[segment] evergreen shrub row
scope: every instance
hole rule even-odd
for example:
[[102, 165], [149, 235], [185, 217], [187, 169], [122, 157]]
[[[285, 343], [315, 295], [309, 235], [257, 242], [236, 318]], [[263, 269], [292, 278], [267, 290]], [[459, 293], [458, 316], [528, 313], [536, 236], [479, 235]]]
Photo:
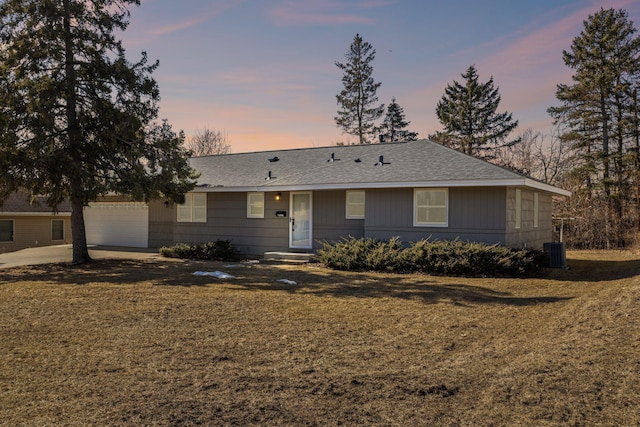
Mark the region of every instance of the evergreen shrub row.
[[369, 238], [348, 238], [335, 243], [324, 242], [317, 254], [317, 260], [334, 269], [353, 271], [410, 272], [419, 272], [438, 275], [467, 276], [529, 276], [540, 272], [549, 262], [547, 254], [540, 250], [528, 249], [514, 249], [498, 245], [489, 245], [456, 240], [434, 241], [422, 240], [405, 247], [398, 238], [394, 237], [387, 242]]
[[216, 240], [218, 241], [199, 244], [179, 243], [169, 247], [161, 247], [159, 251], [161, 255], [171, 258], [176, 258], [200, 260], [231, 260], [236, 258], [237, 253], [230, 240]]

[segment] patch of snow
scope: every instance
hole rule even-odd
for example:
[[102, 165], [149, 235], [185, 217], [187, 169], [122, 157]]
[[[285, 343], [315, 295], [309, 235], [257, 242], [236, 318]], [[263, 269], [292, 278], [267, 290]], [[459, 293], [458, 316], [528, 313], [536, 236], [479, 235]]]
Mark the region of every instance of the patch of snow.
[[197, 271], [193, 273], [193, 275], [200, 276], [211, 276], [222, 279], [231, 279], [235, 278], [235, 277], [227, 273], [219, 271], [210, 272], [202, 271]]

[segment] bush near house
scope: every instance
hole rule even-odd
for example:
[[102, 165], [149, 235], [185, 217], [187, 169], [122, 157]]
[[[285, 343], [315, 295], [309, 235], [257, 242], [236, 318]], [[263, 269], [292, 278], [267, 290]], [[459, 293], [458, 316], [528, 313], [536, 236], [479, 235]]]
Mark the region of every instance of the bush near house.
[[336, 243], [323, 242], [323, 247], [318, 252], [318, 260], [333, 269], [355, 271], [416, 272], [441, 275], [464, 276], [529, 276], [538, 273], [543, 267], [548, 265], [548, 256], [543, 251], [531, 249], [514, 249], [498, 245], [488, 245], [480, 243], [464, 242], [458, 240], [436, 241], [420, 240], [405, 247], [398, 238], [394, 237], [387, 242], [369, 238], [348, 238]]
[[179, 243], [169, 247], [161, 247], [159, 251], [161, 255], [171, 258], [177, 258], [199, 260], [229, 260], [237, 258], [237, 253], [230, 240], [217, 240], [214, 242], [208, 242], [200, 244]]

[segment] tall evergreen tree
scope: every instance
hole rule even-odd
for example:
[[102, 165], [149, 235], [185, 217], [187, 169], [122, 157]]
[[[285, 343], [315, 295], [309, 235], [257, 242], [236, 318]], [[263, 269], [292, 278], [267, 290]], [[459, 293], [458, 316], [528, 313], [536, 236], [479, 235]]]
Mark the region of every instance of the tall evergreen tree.
[[357, 33], [346, 55], [346, 63], [335, 62], [336, 66], [344, 72], [342, 79], [343, 89], [336, 97], [340, 108], [335, 119], [337, 126], [342, 129], [345, 133], [357, 136], [360, 144], [372, 142], [372, 138], [376, 137], [378, 130], [375, 123], [384, 113], [384, 104], [377, 104], [378, 100], [376, 93], [381, 84], [380, 82], [375, 82], [372, 76], [373, 68], [371, 64], [375, 58], [376, 50], [366, 41]]
[[397, 102], [395, 97], [393, 97], [391, 102], [387, 107], [386, 114], [382, 125], [380, 129], [381, 133], [380, 134], [381, 142], [413, 141], [417, 139], [418, 133], [409, 131], [406, 129], [410, 122], [406, 121], [405, 117], [404, 110]]
[[496, 149], [512, 146], [520, 141], [519, 138], [509, 141], [508, 136], [518, 125], [518, 120], [512, 120], [511, 112], [496, 113], [498, 107], [501, 100], [497, 87], [494, 87], [493, 76], [485, 83], [480, 83], [476, 69], [472, 64], [463, 75], [464, 85], [454, 81], [452, 85], [447, 85], [445, 93], [437, 104], [436, 113], [445, 130], [449, 144], [458, 150], [470, 155], [488, 159], [494, 158]]
[[[616, 245], [624, 239], [627, 217], [625, 213], [633, 185], [632, 180], [637, 179], [636, 166], [638, 125], [637, 118], [637, 100], [634, 91], [638, 86], [640, 75], [640, 39], [625, 10], [601, 9], [585, 21], [583, 31], [573, 40], [570, 51], [563, 51], [563, 58], [566, 65], [575, 71], [572, 77], [573, 84], [559, 84], [555, 95], [562, 105], [549, 108], [549, 113], [559, 122], [565, 124], [567, 131], [563, 133], [562, 139], [575, 153], [578, 163], [574, 169], [574, 174], [582, 183], [580, 191], [584, 193], [585, 210], [600, 205], [605, 207], [601, 228], [604, 246]], [[640, 212], [638, 206], [630, 211]]]
[[113, 33], [127, 29], [129, 16], [128, 5], [140, 5], [140, 0], [6, 0], [0, 4], [0, 165], [0, 201], [16, 189], [46, 196], [47, 203], [54, 209], [64, 200], [70, 200], [72, 207], [73, 263], [90, 262], [84, 226], [83, 208], [89, 202], [109, 193], [127, 194], [138, 200], [160, 197], [180, 201], [194, 185], [194, 171], [189, 167], [182, 135], [176, 135], [167, 122], [157, 123], [159, 90], [151, 75], [158, 63], [149, 64], [145, 52], [139, 62], [130, 63], [120, 42]]

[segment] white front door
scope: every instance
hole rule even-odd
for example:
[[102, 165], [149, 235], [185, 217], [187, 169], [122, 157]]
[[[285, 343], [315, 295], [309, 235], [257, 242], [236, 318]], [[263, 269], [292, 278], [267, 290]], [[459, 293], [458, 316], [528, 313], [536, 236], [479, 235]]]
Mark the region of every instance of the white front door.
[[294, 192], [290, 194], [289, 242], [290, 248], [299, 249], [312, 249], [312, 192]]

